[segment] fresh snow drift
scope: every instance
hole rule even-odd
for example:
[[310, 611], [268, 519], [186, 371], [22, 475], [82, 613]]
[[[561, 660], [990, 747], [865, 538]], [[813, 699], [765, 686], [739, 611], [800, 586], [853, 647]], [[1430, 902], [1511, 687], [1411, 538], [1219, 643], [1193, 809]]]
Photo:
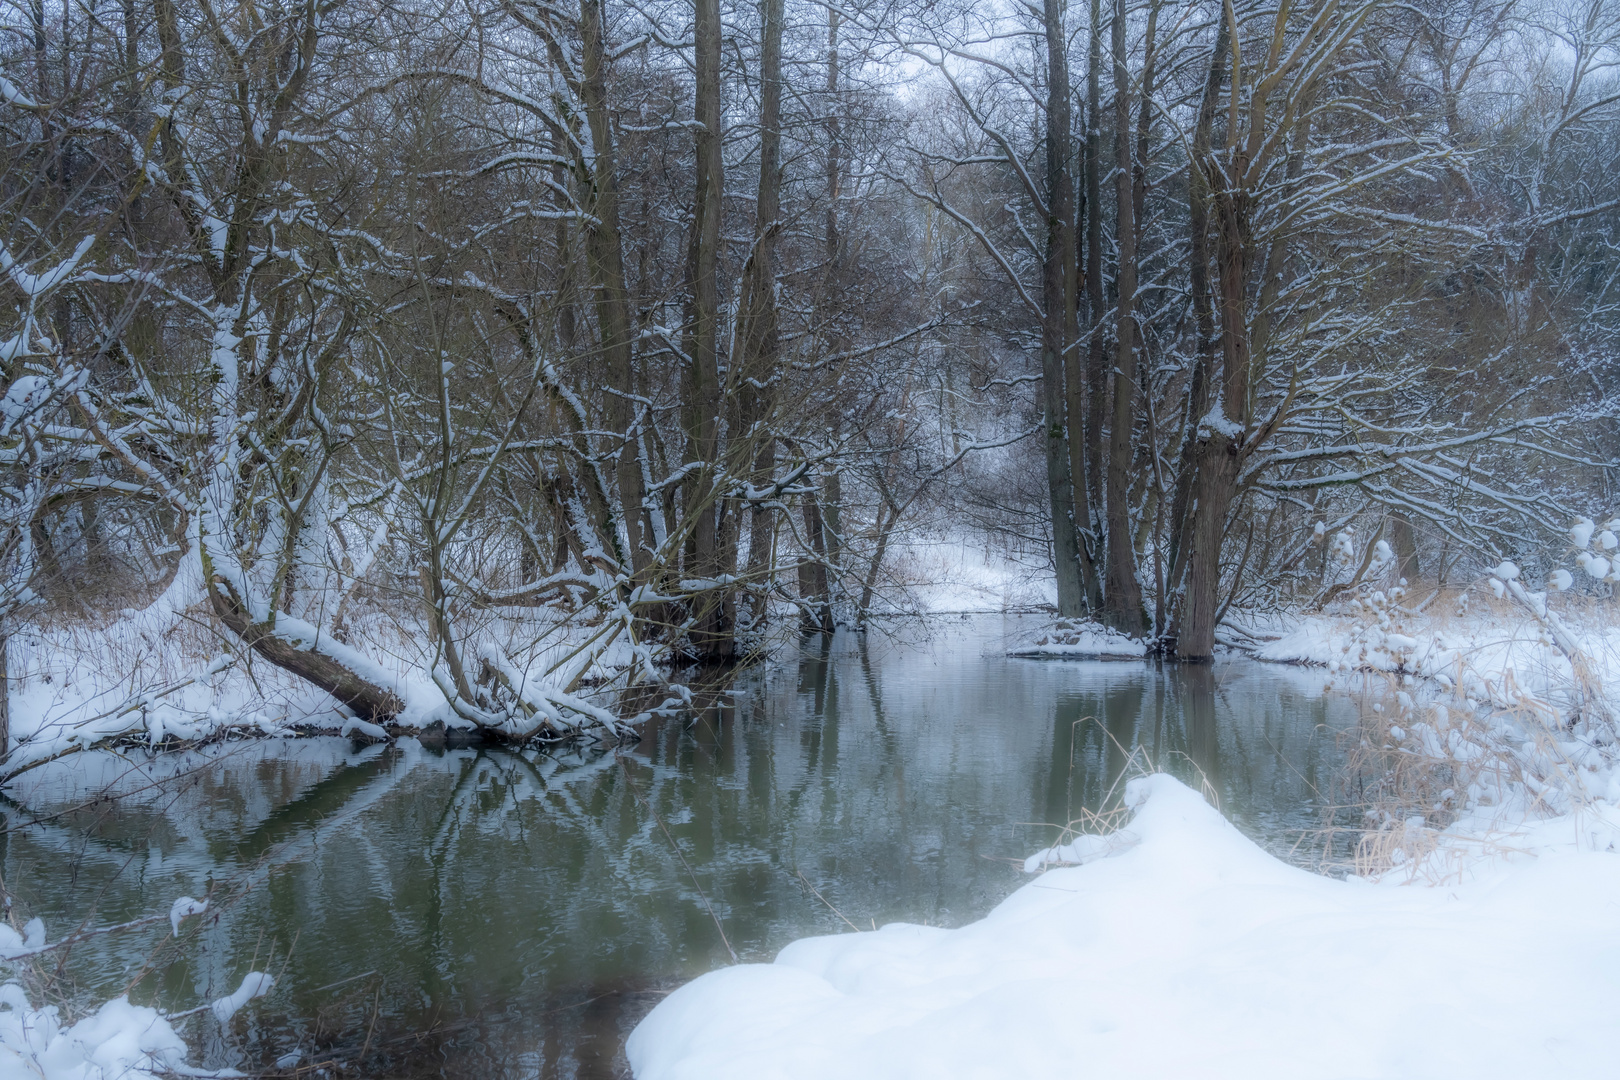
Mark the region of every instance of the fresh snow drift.
[[981, 921], [953, 930], [896, 924], [877, 932], [806, 938], [786, 947], [773, 964], [743, 964], [707, 974], [670, 995], [633, 1031], [626, 1049], [637, 1080], [786, 1080], [790, 1078], [1240, 1078], [1611, 1078], [1620, 1012], [1620, 814], [1595, 814], [1582, 823], [1578, 842], [1557, 853], [1496, 859], [1462, 885], [1395, 887], [1312, 875], [1264, 854], [1192, 791], [1165, 774], [1133, 780], [1125, 795], [1136, 814], [1110, 844], [1084, 843], [1084, 851], [1042, 853], [1049, 859], [1075, 854], [1087, 864], [1050, 870], [1016, 892]]

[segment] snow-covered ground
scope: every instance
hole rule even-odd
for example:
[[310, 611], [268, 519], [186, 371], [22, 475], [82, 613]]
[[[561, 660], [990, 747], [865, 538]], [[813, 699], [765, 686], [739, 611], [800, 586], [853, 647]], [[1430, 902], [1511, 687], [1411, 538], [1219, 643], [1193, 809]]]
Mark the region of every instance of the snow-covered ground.
[[1124, 832], [1077, 853], [1092, 861], [1042, 873], [980, 921], [955, 930], [903, 925], [794, 942], [772, 964], [736, 965], [699, 978], [665, 999], [631, 1035], [627, 1051], [638, 1080], [785, 1080], [789, 1078], [1210, 1077], [1562, 1078], [1611, 1077], [1620, 1022], [1620, 887], [1620, 813], [1593, 812], [1554, 849], [1498, 855], [1443, 887], [1377, 885], [1360, 879], [1336, 880], [1292, 868], [1259, 850], [1192, 791], [1165, 775], [1133, 780], [1126, 795], [1135, 812]]
[[[185, 741], [203, 739], [229, 729], [251, 734], [280, 735], [310, 728], [382, 738], [384, 729], [353, 716], [330, 695], [235, 645], [226, 653], [216, 632], [201, 616], [160, 616], [151, 610], [133, 611], [106, 627], [71, 626], [15, 633], [10, 640], [12, 750], [5, 772], [120, 735], [156, 745], [169, 738]], [[404, 730], [420, 730], [438, 722], [452, 729], [473, 726], [453, 709], [431, 675], [426, 633], [411, 620], [372, 612], [354, 620], [353, 638], [365, 646], [348, 650], [356, 665], [399, 695], [405, 706], [395, 721]], [[492, 619], [481, 637], [526, 640], [525, 671], [513, 671], [514, 683], [542, 683], [553, 698], [578, 703], [571, 715], [555, 717], [563, 729], [599, 711], [586, 700], [590, 692], [560, 693], [576, 672], [567, 659], [597, 628], [539, 621], [532, 611], [506, 621]], [[629, 650], [616, 643], [587, 659], [592, 677], [610, 677], [634, 662]]]
[[[1556, 695], [1571, 679], [1570, 662], [1536, 620], [1509, 602], [1474, 593], [1459, 606], [1457, 597], [1414, 615], [1394, 605], [1357, 604], [1327, 613], [1279, 617], [1261, 625], [1252, 655], [1267, 661], [1320, 664], [1332, 671], [1357, 670], [1407, 674], [1435, 680], [1444, 687], [1460, 686], [1479, 701], [1513, 705], [1521, 692]], [[1620, 624], [1607, 605], [1587, 604], [1563, 612], [1563, 622], [1606, 683], [1620, 688]], [[1237, 621], [1240, 628], [1252, 627], [1254, 622]]]
[[0, 1076], [10, 1080], [151, 1080], [183, 1070], [187, 1047], [167, 1020], [152, 1009], [133, 1005], [123, 996], [105, 1004], [95, 1013], [64, 1029], [54, 1007], [33, 1009], [17, 983], [0, 984]]
[[933, 536], [920, 532], [897, 542], [886, 562], [888, 579], [880, 590], [877, 607], [892, 607], [901, 611], [929, 613], [1022, 611], [1055, 605], [1056, 593], [1050, 568], [1034, 562], [1022, 562], [1012, 554], [965, 534], [948, 532]]
[[1081, 620], [1057, 619], [1051, 626], [1015, 643], [1008, 651], [1011, 656], [1032, 658], [1129, 660], [1145, 658], [1149, 653], [1146, 641], [1133, 638], [1100, 624]]

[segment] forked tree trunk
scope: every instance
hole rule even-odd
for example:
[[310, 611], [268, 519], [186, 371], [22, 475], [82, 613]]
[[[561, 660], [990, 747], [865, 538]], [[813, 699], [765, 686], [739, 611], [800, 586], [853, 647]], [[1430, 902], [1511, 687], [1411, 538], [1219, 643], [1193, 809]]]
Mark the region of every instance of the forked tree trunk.
[[[1215, 358], [1216, 328], [1209, 273], [1209, 185], [1202, 165], [1209, 151], [1215, 111], [1224, 78], [1228, 38], [1227, 23], [1220, 21], [1194, 134], [1188, 170], [1191, 298], [1197, 342], [1183, 420], [1183, 436], [1176, 473], [1176, 486], [1169, 518], [1169, 561], [1168, 589], [1172, 597], [1179, 594], [1184, 572], [1191, 518], [1191, 500], [1198, 467], [1197, 426], [1208, 410]], [[1180, 605], [1176, 604], [1170, 620], [1169, 637], [1179, 633]]]

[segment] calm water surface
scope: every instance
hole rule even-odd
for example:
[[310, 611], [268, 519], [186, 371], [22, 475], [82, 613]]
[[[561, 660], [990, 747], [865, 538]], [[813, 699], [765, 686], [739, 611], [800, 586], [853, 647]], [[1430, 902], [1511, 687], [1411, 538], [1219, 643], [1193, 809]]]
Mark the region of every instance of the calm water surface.
[[[335, 739], [235, 743], [190, 756], [95, 756], [37, 772], [13, 796], [0, 864], [7, 886], [52, 932], [165, 912], [178, 895], [215, 897], [201, 930], [170, 940], [167, 924], [78, 947], [65, 968], [81, 991], [108, 996], [131, 986], [133, 1000], [179, 1011], [230, 991], [249, 969], [272, 971], [279, 985], [224, 1029], [208, 1014], [188, 1020], [194, 1062], [270, 1074], [378, 1077], [611, 1077], [625, 1074], [621, 1043], [632, 1027], [671, 988], [730, 959], [767, 960], [794, 938], [902, 921], [954, 927], [981, 916], [1025, 880], [1017, 865], [1090, 809], [1104, 808], [1123, 770], [1152, 762], [1217, 793], [1224, 813], [1266, 848], [1307, 865], [1320, 853], [1314, 838], [1340, 760], [1335, 734], [1355, 721], [1353, 702], [1324, 693], [1319, 675], [1231, 658], [1210, 667], [1014, 660], [1003, 654], [1019, 620], [989, 617], [932, 625], [923, 637], [810, 639], [779, 662], [741, 675], [727, 703], [653, 729], [621, 754], [371, 746]], [[110, 780], [123, 795], [81, 806]], [[270, 1067], [292, 1049], [304, 1051], [298, 1066]]]

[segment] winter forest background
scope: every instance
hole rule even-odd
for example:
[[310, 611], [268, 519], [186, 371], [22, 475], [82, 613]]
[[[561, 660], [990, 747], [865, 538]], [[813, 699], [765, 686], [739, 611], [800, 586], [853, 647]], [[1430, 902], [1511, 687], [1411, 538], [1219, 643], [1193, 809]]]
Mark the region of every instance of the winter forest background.
[[[129, 732], [186, 738], [223, 719], [147, 707], [178, 688], [245, 670], [253, 701], [338, 698], [364, 733], [441, 721], [516, 737], [619, 724], [686, 695], [669, 671], [757, 655], [777, 630], [826, 630], [919, 606], [909, 587], [945, 576], [930, 549], [1023, 569], [1018, 604], [1045, 598], [1192, 661], [1234, 632], [1228, 612], [1318, 607], [1366, 580], [1422, 595], [1510, 558], [1536, 578], [1550, 539], [1613, 498], [1620, 279], [1620, 5], [1602, 0], [1123, 0], [1085, 3], [497, 2], [33, 1], [9, 6], [0, 40], [0, 263], [4, 269], [0, 637], [15, 685], [61, 667], [102, 705], [13, 725], [14, 766]], [[1609, 562], [1588, 555], [1578, 589], [1608, 595]]]

